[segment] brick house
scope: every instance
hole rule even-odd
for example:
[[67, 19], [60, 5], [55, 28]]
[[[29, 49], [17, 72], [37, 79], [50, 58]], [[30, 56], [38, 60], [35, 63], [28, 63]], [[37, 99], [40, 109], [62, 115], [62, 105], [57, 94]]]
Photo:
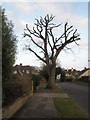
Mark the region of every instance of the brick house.
[[22, 64], [14, 66], [13, 71], [13, 73], [14, 75], [23, 76], [30, 74], [31, 74], [31, 69], [29, 65], [27, 66], [22, 66]]
[[20, 62], [20, 65], [15, 65], [13, 68], [13, 77], [14, 81], [15, 81], [20, 84], [22, 85], [24, 90], [27, 89], [31, 89], [32, 87], [32, 78], [31, 80], [32, 74], [32, 67], [28, 65], [27, 66], [23, 66]]

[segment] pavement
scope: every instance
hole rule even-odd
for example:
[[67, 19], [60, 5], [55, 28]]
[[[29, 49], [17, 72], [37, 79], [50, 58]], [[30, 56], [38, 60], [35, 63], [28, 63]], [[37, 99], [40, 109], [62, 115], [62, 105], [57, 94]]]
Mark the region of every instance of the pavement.
[[68, 97], [67, 94], [59, 94], [51, 93], [51, 91], [47, 89], [43, 89], [38, 93], [34, 93], [34, 94], [22, 108], [11, 118], [57, 118], [57, 111], [54, 104], [53, 97]]

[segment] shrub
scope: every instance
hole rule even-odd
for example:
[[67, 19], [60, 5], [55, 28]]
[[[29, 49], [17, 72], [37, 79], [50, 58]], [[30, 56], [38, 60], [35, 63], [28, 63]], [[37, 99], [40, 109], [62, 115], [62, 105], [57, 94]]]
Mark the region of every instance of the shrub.
[[23, 88], [21, 84], [19, 83], [12, 82], [11, 84], [10, 82], [6, 84], [3, 88], [4, 93], [3, 98], [2, 102], [3, 101], [2, 107], [3, 105], [3, 107], [8, 105], [15, 101], [17, 98], [23, 95]]
[[79, 80], [83, 82], [87, 82], [90, 81], [90, 76], [82, 76]]
[[62, 72], [61, 76], [61, 80], [59, 81], [64, 82], [66, 79], [66, 77], [64, 72]]
[[36, 88], [40, 83], [41, 78], [40, 75], [37, 75], [33, 74], [32, 77], [33, 83], [33, 87], [35, 93], [36, 89]]

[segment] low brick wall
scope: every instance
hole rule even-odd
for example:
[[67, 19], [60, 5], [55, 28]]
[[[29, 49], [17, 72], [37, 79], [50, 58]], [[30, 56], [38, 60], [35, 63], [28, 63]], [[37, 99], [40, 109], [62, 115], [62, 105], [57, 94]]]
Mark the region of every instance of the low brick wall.
[[16, 100], [13, 104], [2, 109], [2, 118], [9, 118], [21, 108], [33, 94], [32, 90], [30, 93], [25, 94], [21, 97]]

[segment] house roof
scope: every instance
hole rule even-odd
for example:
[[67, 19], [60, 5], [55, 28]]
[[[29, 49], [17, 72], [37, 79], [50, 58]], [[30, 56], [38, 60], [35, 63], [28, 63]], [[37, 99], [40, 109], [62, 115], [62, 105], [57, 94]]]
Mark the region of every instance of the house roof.
[[75, 76], [80, 72], [81, 71], [79, 71], [75, 69], [67, 69], [69, 70], [65, 70], [65, 73], [70, 75], [71, 74]]
[[90, 68], [87, 69], [83, 70], [82, 70], [80, 74], [80, 78], [84, 76], [90, 76]]
[[25, 70], [29, 70], [30, 72], [31, 68], [28, 64], [28, 66], [17, 65], [12, 68], [15, 70], [21, 70], [19, 71]]
[[21, 64], [19, 65], [15, 65], [13, 68], [14, 71], [17, 71], [23, 73], [23, 70], [26, 71], [28, 70], [30, 73], [34, 74], [38, 72], [38, 71], [34, 66], [30, 66], [28, 65], [24, 66]]

